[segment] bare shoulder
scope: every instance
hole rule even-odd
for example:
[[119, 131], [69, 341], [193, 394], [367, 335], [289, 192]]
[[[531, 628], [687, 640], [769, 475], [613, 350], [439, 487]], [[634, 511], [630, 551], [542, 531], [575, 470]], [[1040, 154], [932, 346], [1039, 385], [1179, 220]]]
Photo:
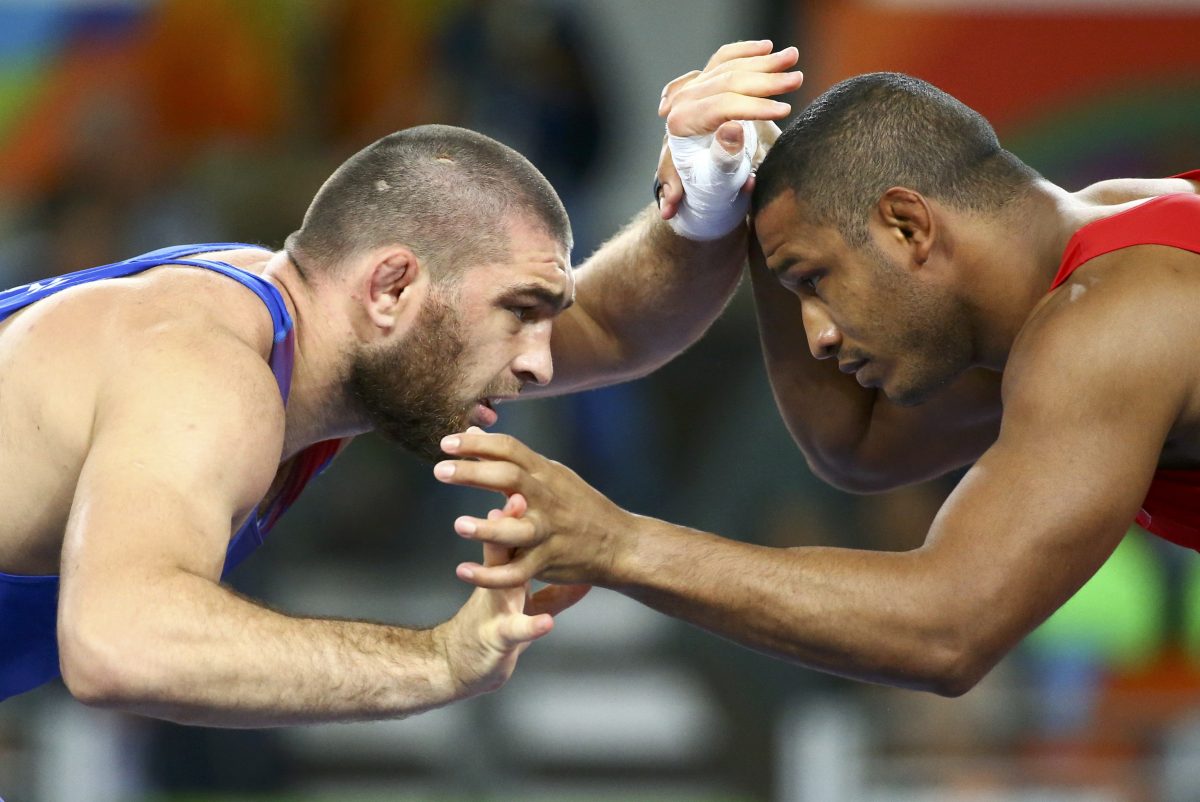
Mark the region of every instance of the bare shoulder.
[[1088, 186], [1075, 194], [1078, 199], [1096, 205], [1118, 205], [1132, 201], [1174, 193], [1200, 193], [1200, 182], [1179, 178], [1119, 178], [1101, 181]]
[[68, 360], [76, 370], [71, 380], [89, 396], [91, 450], [106, 433], [120, 439], [129, 453], [160, 444], [186, 454], [197, 470], [212, 470], [212, 481], [221, 483], [221, 473], [247, 490], [246, 499], [264, 492], [278, 466], [283, 439], [284, 411], [280, 392], [268, 360], [273, 339], [270, 315], [258, 297], [237, 283], [210, 271], [163, 267], [127, 279], [109, 280], [76, 288], [37, 304], [47, 304], [29, 324], [35, 327], [32, 351], [55, 347], [54, 363]]
[[1058, 393], [1070, 404], [1138, 404], [1144, 407], [1159, 406], [1163, 415], [1194, 417], [1200, 412], [1200, 370], [1191, 356], [1200, 348], [1200, 328], [1193, 323], [1200, 304], [1200, 254], [1159, 245], [1140, 245], [1118, 250], [1089, 261], [1037, 306], [1024, 325], [1013, 346], [1005, 372], [1003, 392], [1007, 411], [1011, 397]]

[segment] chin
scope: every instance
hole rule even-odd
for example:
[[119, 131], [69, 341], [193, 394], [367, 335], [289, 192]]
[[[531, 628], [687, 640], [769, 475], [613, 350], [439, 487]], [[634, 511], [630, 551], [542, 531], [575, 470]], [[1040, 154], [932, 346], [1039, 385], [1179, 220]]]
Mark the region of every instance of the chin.
[[905, 384], [890, 383], [891, 387], [886, 383], [881, 389], [889, 401], [900, 407], [914, 407], [925, 403], [952, 382], [953, 376], [949, 377], [940, 377], [920, 382], [909, 382]]

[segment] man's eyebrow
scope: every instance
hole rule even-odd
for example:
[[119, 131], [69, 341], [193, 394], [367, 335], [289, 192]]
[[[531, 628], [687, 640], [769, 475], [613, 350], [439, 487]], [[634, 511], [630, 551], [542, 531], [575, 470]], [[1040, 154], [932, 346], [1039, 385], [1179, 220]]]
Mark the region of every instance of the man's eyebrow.
[[769, 271], [777, 276], [785, 272], [792, 267], [802, 261], [800, 258], [793, 256], [787, 256], [779, 261], [773, 266], [768, 263], [767, 267]]
[[504, 295], [508, 297], [523, 296], [535, 298], [539, 302], [560, 311], [564, 311], [574, 303], [574, 297], [567, 297], [564, 290], [553, 290], [540, 283], [524, 283], [510, 285], [504, 288]]

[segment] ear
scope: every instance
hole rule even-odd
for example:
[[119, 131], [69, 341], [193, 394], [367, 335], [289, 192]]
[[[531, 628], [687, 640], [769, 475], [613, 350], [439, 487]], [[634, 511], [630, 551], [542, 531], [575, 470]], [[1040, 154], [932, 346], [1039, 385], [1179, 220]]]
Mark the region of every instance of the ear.
[[881, 196], [875, 209], [887, 231], [886, 235], [908, 250], [914, 263], [922, 265], [927, 261], [932, 250], [936, 226], [930, 205], [923, 195], [913, 190], [901, 187], [892, 187]]
[[388, 334], [400, 324], [406, 313], [419, 307], [417, 286], [426, 270], [418, 257], [406, 246], [395, 246], [372, 253], [365, 281], [365, 309], [372, 324]]

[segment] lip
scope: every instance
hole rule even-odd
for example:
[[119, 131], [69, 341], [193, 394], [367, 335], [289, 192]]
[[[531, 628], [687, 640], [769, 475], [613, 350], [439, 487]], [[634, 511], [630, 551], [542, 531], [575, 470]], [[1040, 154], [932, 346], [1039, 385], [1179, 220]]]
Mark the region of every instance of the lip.
[[494, 425], [498, 420], [498, 413], [493, 407], [494, 401], [489, 398], [479, 399], [476, 404], [471, 416], [471, 423], [486, 429]]
[[846, 374], [852, 374], [856, 373], [870, 361], [867, 359], [862, 359], [839, 364], [839, 370]]

